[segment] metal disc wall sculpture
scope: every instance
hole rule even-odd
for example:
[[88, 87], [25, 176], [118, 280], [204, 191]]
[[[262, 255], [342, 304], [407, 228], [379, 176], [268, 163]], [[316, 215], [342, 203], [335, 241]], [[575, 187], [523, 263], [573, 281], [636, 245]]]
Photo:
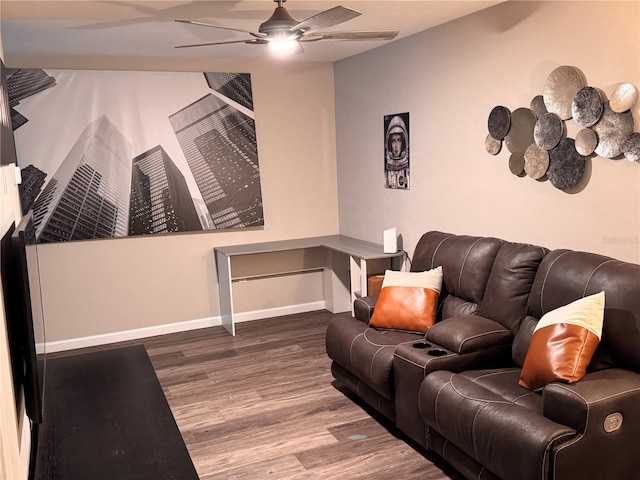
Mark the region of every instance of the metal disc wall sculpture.
[[[489, 133], [485, 141], [485, 148], [492, 156], [500, 153], [503, 141], [510, 153], [508, 168], [515, 175], [521, 177], [527, 176], [538, 181], [549, 180], [553, 186], [563, 191], [570, 191], [576, 189], [584, 177], [588, 157], [596, 155], [606, 158], [615, 158], [623, 156], [632, 162], [640, 163], [640, 133], [635, 131], [632, 109], [638, 97], [637, 88], [630, 83], [619, 83], [608, 100], [602, 91], [587, 84], [586, 77], [577, 67], [561, 66], [552, 71], [545, 82], [542, 95], [537, 95], [531, 100], [530, 108], [518, 108], [512, 111], [504, 106], [496, 106], [491, 110], [488, 121]], [[566, 137], [566, 121], [573, 120], [580, 128], [575, 139]]]

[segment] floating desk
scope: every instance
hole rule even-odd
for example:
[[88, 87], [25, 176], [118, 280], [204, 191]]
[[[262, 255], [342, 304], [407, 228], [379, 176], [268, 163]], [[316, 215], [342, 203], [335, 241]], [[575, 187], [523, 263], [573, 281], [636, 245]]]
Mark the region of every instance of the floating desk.
[[[301, 273], [312, 271], [324, 271], [324, 296], [327, 309], [333, 313], [338, 313], [352, 310], [352, 306], [356, 296], [367, 292], [367, 282], [368, 262], [375, 265], [380, 269], [379, 263], [386, 263], [386, 268], [400, 269], [404, 256], [402, 251], [390, 254], [384, 253], [383, 246], [342, 235], [333, 235], [251, 244], [218, 247], [214, 248], [219, 290], [220, 312], [222, 324], [231, 334], [235, 335], [233, 303], [233, 282], [244, 279]], [[241, 257], [262, 254], [277, 254], [281, 252], [292, 252], [297, 250], [312, 251], [314, 260], [298, 269], [291, 269], [259, 271], [253, 274], [247, 271], [247, 264], [240, 272], [233, 268], [234, 258], [239, 261]]]

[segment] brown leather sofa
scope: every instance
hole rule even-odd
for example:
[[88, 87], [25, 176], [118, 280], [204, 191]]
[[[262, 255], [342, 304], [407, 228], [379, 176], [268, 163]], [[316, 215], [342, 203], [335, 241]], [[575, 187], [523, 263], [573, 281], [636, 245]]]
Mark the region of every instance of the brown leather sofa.
[[[374, 329], [367, 324], [375, 307], [376, 297], [360, 298], [354, 306], [355, 318], [340, 315], [330, 322], [325, 339], [334, 377], [391, 420], [413, 440], [443, 457], [469, 479], [500, 479], [504, 480], [596, 478], [640, 478], [640, 458], [629, 451], [640, 438], [640, 266], [591, 254], [562, 250], [550, 252], [544, 248], [485, 237], [458, 236], [441, 232], [428, 232], [421, 238], [415, 250], [411, 271], [424, 271], [443, 265], [443, 282], [436, 324], [424, 334]], [[518, 386], [519, 372], [537, 321], [547, 311], [602, 289], [607, 295], [603, 338], [591, 362], [589, 375], [575, 384], [551, 383], [539, 394]], [[623, 425], [610, 433], [604, 431], [621, 419]], [[606, 456], [616, 460], [612, 466]]]
[[[420, 388], [418, 401], [421, 414], [428, 426], [426, 444], [469, 478], [514, 480], [627, 479], [640, 478], [640, 351], [640, 266], [589, 253], [558, 249], [546, 255], [540, 266], [529, 297], [526, 316], [515, 337], [512, 352], [514, 367], [461, 372], [439, 371], [427, 376]], [[602, 338], [583, 378], [572, 384], [557, 382], [549, 383], [540, 392], [527, 390], [517, 383], [535, 326], [543, 314], [575, 300], [604, 290], [606, 298]]]

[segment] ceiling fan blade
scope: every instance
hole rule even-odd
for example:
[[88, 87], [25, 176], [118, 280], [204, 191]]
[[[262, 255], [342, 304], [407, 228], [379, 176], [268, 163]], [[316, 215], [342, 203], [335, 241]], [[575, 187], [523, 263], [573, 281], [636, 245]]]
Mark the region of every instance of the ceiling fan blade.
[[350, 8], [339, 6], [337, 6], [319, 13], [308, 18], [291, 27], [290, 31], [294, 32], [302, 30], [302, 31], [311, 33], [343, 23], [361, 15], [361, 12]]
[[[317, 37], [321, 37], [321, 40], [348, 41], [388, 40], [393, 40], [398, 34], [400, 30], [365, 30], [361, 31], [324, 32], [314, 32], [308, 41], [313, 41], [317, 40]], [[304, 41], [305, 36], [304, 36], [299, 40]]]
[[266, 35], [258, 32], [254, 32], [246, 30], [229, 27], [221, 25], [211, 24], [202, 22], [186, 20], [176, 19], [175, 22], [185, 23], [193, 25], [203, 26], [221, 29], [239, 32], [248, 34], [253, 36], [257, 38], [261, 38], [266, 37]]
[[186, 48], [206, 46], [221, 45], [238, 43], [266, 43], [266, 41], [261, 41], [257, 40], [254, 42], [254, 40], [231, 40], [233, 41], [210, 42], [208, 43], [192, 44], [175, 46], [174, 48]]

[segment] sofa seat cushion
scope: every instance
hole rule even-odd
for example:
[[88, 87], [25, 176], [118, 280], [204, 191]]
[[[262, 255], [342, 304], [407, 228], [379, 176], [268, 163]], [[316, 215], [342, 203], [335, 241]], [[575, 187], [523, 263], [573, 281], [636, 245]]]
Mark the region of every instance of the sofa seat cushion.
[[487, 318], [475, 315], [464, 315], [451, 317], [439, 322], [426, 332], [426, 339], [457, 353], [462, 354], [511, 343], [512, 339], [511, 332], [502, 325]]
[[518, 384], [520, 373], [520, 368], [501, 368], [495, 369], [475, 370], [464, 372], [461, 375], [493, 393], [500, 395], [502, 399], [512, 403], [529, 409], [538, 413], [542, 413], [542, 395], [524, 388]]
[[544, 478], [549, 466], [549, 453], [552, 447], [575, 436], [575, 430], [551, 421], [533, 410], [516, 404], [479, 383], [462, 375], [446, 371], [436, 371], [427, 376], [420, 387], [419, 404], [421, 415], [429, 427], [434, 429], [464, 453], [504, 480], [537, 480]]
[[386, 330], [378, 330], [370, 327], [361, 321], [345, 315], [341, 315], [332, 319], [329, 323], [325, 337], [327, 354], [333, 360], [346, 370], [350, 372], [386, 399], [393, 401], [394, 395], [392, 367], [394, 351], [397, 345], [410, 342], [415, 342], [424, 338], [423, 334]]

